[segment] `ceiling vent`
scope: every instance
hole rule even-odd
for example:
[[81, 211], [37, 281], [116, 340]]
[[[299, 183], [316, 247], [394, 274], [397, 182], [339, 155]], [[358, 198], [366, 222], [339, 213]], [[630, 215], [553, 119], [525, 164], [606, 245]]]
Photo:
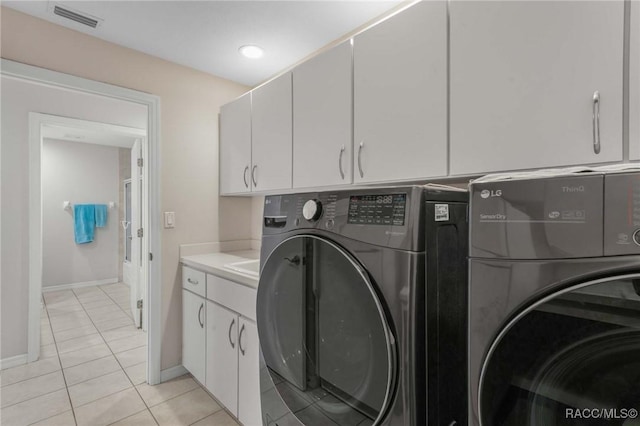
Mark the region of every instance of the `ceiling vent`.
[[94, 29], [98, 27], [102, 20], [100, 19], [84, 13], [80, 13], [69, 8], [65, 6], [54, 4], [51, 9], [54, 14], [61, 17], [71, 20]]

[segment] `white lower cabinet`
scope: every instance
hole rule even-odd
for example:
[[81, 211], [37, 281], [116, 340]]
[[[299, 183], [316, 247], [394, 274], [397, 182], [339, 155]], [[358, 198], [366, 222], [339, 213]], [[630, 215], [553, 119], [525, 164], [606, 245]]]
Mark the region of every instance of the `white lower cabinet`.
[[201, 383], [205, 383], [205, 299], [187, 290], [183, 290], [183, 339], [182, 352], [183, 366]]
[[240, 316], [240, 323], [238, 345], [239, 352], [238, 363], [238, 380], [239, 384], [238, 393], [238, 417], [241, 423], [246, 426], [257, 426], [262, 425], [261, 415], [260, 394], [259, 367], [259, 344], [256, 323]]
[[206, 362], [206, 387], [227, 409], [237, 417], [238, 411], [238, 314], [212, 302], [206, 301], [207, 319], [206, 346], [207, 357]]
[[183, 366], [232, 414], [245, 426], [261, 426], [260, 386], [259, 371], [259, 343], [255, 315], [257, 290], [224, 278], [185, 267], [182, 271], [186, 278], [184, 282], [192, 285], [196, 281], [205, 288], [203, 297], [183, 288]]

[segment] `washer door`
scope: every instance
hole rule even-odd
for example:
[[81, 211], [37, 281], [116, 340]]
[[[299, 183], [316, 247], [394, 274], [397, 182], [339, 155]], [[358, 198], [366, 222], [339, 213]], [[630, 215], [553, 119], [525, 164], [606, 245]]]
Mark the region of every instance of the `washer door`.
[[395, 345], [384, 308], [368, 275], [355, 259], [344, 250], [328, 240], [313, 236], [296, 236], [281, 243], [271, 254], [263, 266], [258, 288], [257, 325], [263, 358], [277, 392], [290, 411], [306, 426], [333, 424], [343, 425], [374, 424], [382, 418], [390, 401], [396, 374]]
[[640, 276], [626, 276], [575, 286], [546, 298], [520, 314], [502, 332], [491, 348], [484, 364], [480, 381], [479, 396], [480, 417], [482, 425], [593, 425], [597, 424], [618, 425], [640, 425], [638, 414], [640, 407]]

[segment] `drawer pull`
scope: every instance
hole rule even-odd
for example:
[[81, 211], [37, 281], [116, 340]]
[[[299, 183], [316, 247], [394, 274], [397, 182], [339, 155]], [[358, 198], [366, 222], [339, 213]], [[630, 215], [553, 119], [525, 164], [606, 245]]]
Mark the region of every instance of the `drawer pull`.
[[235, 320], [234, 318], [230, 324], [228, 332], [228, 336], [230, 344], [232, 348], [235, 348], [235, 344], [232, 340], [231, 337], [231, 333], [234, 323], [235, 325]]
[[190, 283], [194, 285], [198, 285], [199, 283], [199, 281], [197, 280], [193, 280], [190, 278], [189, 278], [186, 280]]

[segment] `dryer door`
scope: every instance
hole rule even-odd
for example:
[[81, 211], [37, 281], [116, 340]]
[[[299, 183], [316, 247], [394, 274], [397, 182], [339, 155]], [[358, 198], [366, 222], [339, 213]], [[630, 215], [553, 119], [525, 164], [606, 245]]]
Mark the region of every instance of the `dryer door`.
[[548, 297], [525, 310], [505, 327], [492, 346], [485, 360], [480, 381], [479, 401], [481, 425], [499, 425], [593, 425], [600, 424], [623, 425], [639, 425], [640, 421], [637, 417], [640, 409], [640, 276], [631, 275], [583, 284], [569, 288]]
[[[383, 303], [378, 296], [375, 286], [359, 263], [343, 249], [328, 240], [313, 236], [297, 236], [283, 242], [275, 249], [264, 263], [258, 288], [257, 321], [260, 344], [264, 363], [262, 373], [263, 390], [262, 399], [265, 424], [276, 423], [278, 418], [294, 415], [305, 426], [333, 424], [342, 425], [373, 424], [383, 416], [392, 396], [396, 373], [396, 348]], [[269, 392], [280, 397], [269, 401]], [[265, 386], [265, 378], [271, 386]]]

